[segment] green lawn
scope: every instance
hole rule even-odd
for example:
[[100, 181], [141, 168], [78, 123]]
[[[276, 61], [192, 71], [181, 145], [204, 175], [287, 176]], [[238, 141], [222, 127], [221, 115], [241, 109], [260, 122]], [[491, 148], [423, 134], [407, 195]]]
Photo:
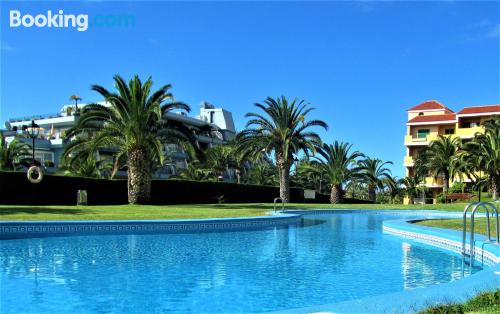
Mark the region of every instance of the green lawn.
[[[433, 227], [446, 228], [450, 229], [463, 230], [463, 223], [462, 219], [445, 219], [447, 220], [441, 219], [442, 220], [429, 220], [418, 222], [416, 224]], [[475, 220], [475, 231], [487, 235], [486, 226], [486, 218], [479, 218]], [[491, 236], [494, 237], [495, 235], [495, 230], [494, 219], [490, 219], [490, 226]], [[467, 227], [470, 231], [470, 220], [468, 220]]]
[[[135, 205], [103, 206], [26, 206], [0, 205], [0, 220], [4, 221], [35, 220], [43, 221], [50, 220], [140, 220], [173, 219], [212, 218], [237, 217], [262, 216], [273, 208], [273, 204], [265, 203], [255, 203], [251, 204], [176, 205], [155, 206]], [[435, 209], [451, 211], [462, 211], [465, 204], [457, 203], [453, 204], [422, 205], [354, 204], [333, 205], [327, 204], [287, 204], [286, 209], [310, 209], [333, 208], [360, 209], [406, 209], [410, 210], [421, 209]]]

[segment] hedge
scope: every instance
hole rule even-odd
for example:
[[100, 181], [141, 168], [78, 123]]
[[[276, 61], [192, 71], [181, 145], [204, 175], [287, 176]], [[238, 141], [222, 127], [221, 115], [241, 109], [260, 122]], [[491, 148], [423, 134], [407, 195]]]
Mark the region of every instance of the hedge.
[[[25, 172], [0, 172], [0, 204], [19, 205], [76, 205], [76, 197], [78, 189], [87, 191], [89, 205], [112, 205], [127, 204], [127, 181], [63, 176], [45, 175], [43, 181], [37, 184], [33, 184], [28, 181]], [[279, 187], [217, 182], [205, 182], [181, 180], [152, 180], [152, 199], [151, 204], [159, 205], [174, 204], [204, 204], [217, 203], [222, 198], [225, 203], [271, 203], [274, 198], [279, 196]], [[300, 203], [304, 202], [303, 188], [290, 188], [291, 202]], [[307, 200], [307, 202], [329, 204], [329, 195], [323, 194], [316, 194], [316, 200]], [[344, 198], [344, 204], [352, 204], [373, 203], [366, 200]]]
[[[94, 179], [90, 178], [45, 175], [43, 181], [37, 184], [33, 184], [28, 181], [25, 173], [17, 172], [0, 172], [0, 204], [19, 205], [76, 205], [77, 190], [87, 190], [88, 200], [88, 205], [115, 205], [127, 203], [127, 180]], [[279, 196], [279, 187], [215, 182], [206, 182], [175, 180], [152, 180], [152, 199], [151, 204], [161, 205], [166, 204], [198, 204], [217, 203], [222, 196], [225, 203], [249, 203], [272, 202], [274, 198]], [[298, 188], [291, 188], [291, 202], [304, 202], [303, 190]]]

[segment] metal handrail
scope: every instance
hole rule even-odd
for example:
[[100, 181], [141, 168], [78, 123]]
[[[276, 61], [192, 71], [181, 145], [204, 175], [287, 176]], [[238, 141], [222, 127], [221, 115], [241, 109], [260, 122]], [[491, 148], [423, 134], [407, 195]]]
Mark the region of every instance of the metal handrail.
[[466, 256], [465, 255], [466, 239], [466, 227], [467, 215], [468, 209], [472, 206], [477, 204], [481, 202], [473, 202], [468, 204], [467, 204], [464, 210], [463, 215], [463, 228], [462, 247], [462, 255]]
[[481, 260], [484, 265], [484, 247], [485, 243], [492, 243], [491, 237], [490, 222], [490, 212], [488, 208], [492, 209], [491, 216], [495, 215], [495, 236], [496, 244], [500, 244], [499, 231], [499, 221], [498, 210], [496, 206], [490, 203], [486, 202], [474, 202], [467, 205], [464, 210], [463, 217], [463, 228], [462, 249], [463, 261], [465, 260], [466, 254], [466, 237], [467, 223], [466, 225], [467, 217], [467, 213], [470, 207], [474, 206], [471, 213], [471, 227], [470, 231], [469, 254], [470, 262], [469, 264], [471, 268], [473, 267], [475, 252], [474, 227], [474, 221], [475, 214], [478, 209], [483, 208], [486, 212], [486, 218], [487, 240], [483, 242], [481, 250], [482, 254]]
[[487, 226], [488, 242], [491, 238], [490, 234], [489, 217], [489, 211], [484, 202], [481, 202], [474, 206], [472, 210], [471, 215], [471, 226], [470, 237], [470, 241], [469, 245], [470, 245], [469, 251], [470, 263], [471, 269], [473, 266], [474, 259], [475, 253], [474, 230], [474, 219], [475, 213], [477, 209], [482, 207], [486, 210]]
[[284, 209], [284, 202], [282, 198], [276, 197], [278, 198], [275, 198], [273, 202], [274, 202], [274, 212], [276, 212], [276, 205], [278, 201], [280, 201], [282, 205], [282, 210], [281, 210], [283, 213]]
[[[486, 202], [485, 201], [484, 206], [489, 206], [492, 210], [492, 215], [495, 214], [495, 220], [496, 243], [500, 243], [499, 226], [499, 222], [498, 215], [499, 213], [497, 207], [492, 204], [488, 202]], [[488, 241], [492, 242], [491, 241], [491, 238], [489, 232], [490, 227], [489, 224], [489, 220], [488, 222], [488, 227], [487, 225], [488, 235]]]

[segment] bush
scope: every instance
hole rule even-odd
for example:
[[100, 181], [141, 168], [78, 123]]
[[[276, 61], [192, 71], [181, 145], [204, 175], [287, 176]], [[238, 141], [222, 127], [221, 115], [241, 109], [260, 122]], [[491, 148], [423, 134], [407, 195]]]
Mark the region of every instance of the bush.
[[464, 182], [456, 182], [448, 189], [448, 193], [464, 193], [466, 188], [466, 183]]
[[440, 203], [444, 204], [445, 202], [446, 204], [446, 197], [443, 193], [439, 193], [441, 194], [438, 194], [436, 198], [437, 198], [437, 202]]

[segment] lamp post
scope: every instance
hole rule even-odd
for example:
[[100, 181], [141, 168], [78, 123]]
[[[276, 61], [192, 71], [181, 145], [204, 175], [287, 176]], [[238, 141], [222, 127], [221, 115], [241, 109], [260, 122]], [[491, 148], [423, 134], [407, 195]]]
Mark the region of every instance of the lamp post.
[[40, 127], [36, 124], [34, 120], [33, 121], [32, 119], [31, 124], [28, 128], [28, 133], [29, 135], [32, 139], [32, 162], [34, 166], [35, 164], [35, 140], [38, 136]]

